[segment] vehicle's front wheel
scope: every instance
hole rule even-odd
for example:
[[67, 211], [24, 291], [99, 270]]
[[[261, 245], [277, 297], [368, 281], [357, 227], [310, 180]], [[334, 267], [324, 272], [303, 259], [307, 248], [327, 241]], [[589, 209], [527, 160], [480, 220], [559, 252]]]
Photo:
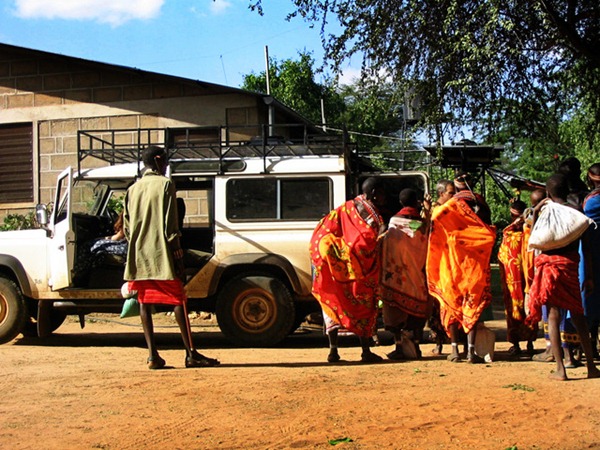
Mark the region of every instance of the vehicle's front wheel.
[[8, 342], [15, 338], [22, 330], [28, 317], [28, 310], [24, 299], [18, 287], [13, 281], [0, 276], [0, 344]]
[[219, 327], [226, 337], [236, 344], [243, 346], [270, 346], [275, 345], [285, 338], [292, 330], [295, 316], [295, 310], [293, 300], [289, 290], [284, 283], [275, 278], [264, 276], [241, 276], [233, 279], [226, 284], [218, 296], [216, 311]]

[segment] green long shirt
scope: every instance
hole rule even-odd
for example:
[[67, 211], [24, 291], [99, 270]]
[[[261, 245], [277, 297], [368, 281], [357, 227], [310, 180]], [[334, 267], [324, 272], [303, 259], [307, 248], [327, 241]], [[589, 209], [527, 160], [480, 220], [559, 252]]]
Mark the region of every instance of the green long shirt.
[[179, 248], [179, 228], [174, 184], [171, 180], [155, 171], [147, 170], [140, 179], [129, 188], [125, 196], [124, 215], [124, 231], [129, 244], [124, 276], [124, 280], [172, 280], [177, 278], [175, 272], [172, 252], [175, 248]]

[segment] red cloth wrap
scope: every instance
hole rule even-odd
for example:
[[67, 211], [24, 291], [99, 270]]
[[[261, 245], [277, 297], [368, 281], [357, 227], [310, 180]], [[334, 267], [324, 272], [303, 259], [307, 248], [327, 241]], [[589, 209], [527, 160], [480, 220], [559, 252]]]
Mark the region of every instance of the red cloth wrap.
[[529, 293], [529, 306], [530, 312], [525, 322], [530, 326], [538, 323], [542, 318], [541, 305], [548, 305], [569, 310], [574, 314], [584, 314], [581, 295], [578, 272], [579, 256], [578, 252], [570, 252], [563, 255], [550, 255], [543, 253], [535, 257], [535, 275]]
[[153, 304], [182, 305], [187, 299], [181, 280], [138, 280], [129, 282], [129, 289], [137, 291], [137, 299], [140, 304]]

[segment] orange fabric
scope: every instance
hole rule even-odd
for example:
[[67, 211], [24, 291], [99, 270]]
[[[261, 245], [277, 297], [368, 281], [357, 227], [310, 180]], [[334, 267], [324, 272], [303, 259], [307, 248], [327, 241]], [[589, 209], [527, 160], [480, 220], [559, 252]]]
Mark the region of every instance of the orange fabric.
[[453, 198], [433, 211], [427, 263], [427, 276], [429, 292], [440, 301], [441, 318], [444, 328], [448, 331], [451, 324], [458, 322], [467, 333], [473, 328], [483, 311], [491, 303], [491, 282], [490, 259], [495, 239], [495, 228], [484, 223], [463, 200]]
[[382, 300], [390, 306], [399, 308], [406, 313], [416, 317], [425, 318], [430, 314], [431, 310], [427, 288], [425, 273], [425, 265], [427, 254], [427, 224], [422, 221], [396, 215], [391, 219], [388, 231], [385, 235], [382, 246], [381, 279], [380, 289]]
[[502, 242], [499, 249], [498, 258], [500, 265], [500, 271], [507, 324], [507, 340], [512, 343], [517, 343], [522, 340], [527, 341], [536, 340], [537, 328], [534, 330], [524, 324], [525, 316], [525, 278], [523, 260], [524, 231], [521, 223], [513, 223], [504, 229]]
[[[376, 292], [379, 280], [378, 236], [383, 221], [376, 211], [366, 204], [362, 197], [357, 197], [332, 211], [318, 224], [311, 238], [310, 251], [313, 267], [313, 286], [312, 291], [328, 317], [336, 321], [343, 327], [359, 336], [368, 337], [372, 335], [378, 310]], [[355, 202], [359, 202], [372, 212], [363, 218], [356, 207]]]
[[505, 304], [506, 310], [506, 314], [516, 320], [521, 321], [524, 319], [524, 288], [522, 256], [522, 251], [523, 232], [521, 228], [513, 223], [503, 230], [503, 239], [499, 248], [498, 257], [499, 262], [503, 267], [502, 275], [503, 288], [507, 289], [508, 297], [512, 302]]

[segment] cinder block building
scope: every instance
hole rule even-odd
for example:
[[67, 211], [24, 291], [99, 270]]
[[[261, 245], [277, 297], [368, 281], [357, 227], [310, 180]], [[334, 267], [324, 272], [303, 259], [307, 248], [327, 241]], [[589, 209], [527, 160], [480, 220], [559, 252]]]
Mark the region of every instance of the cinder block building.
[[[56, 175], [69, 166], [78, 167], [77, 153], [83, 131], [95, 132], [118, 144], [144, 145], [145, 141], [159, 141], [165, 130], [171, 129], [170, 139], [177, 139], [177, 129], [193, 127], [194, 140], [221, 142], [250, 140], [264, 132], [264, 124], [270, 124], [269, 135], [276, 134], [288, 139], [294, 128], [285, 128], [285, 124], [309, 123], [296, 113], [270, 97], [230, 87], [30, 49], [0, 43], [0, 219], [9, 213], [27, 213], [38, 203], [47, 203], [53, 198]], [[283, 125], [282, 129], [273, 132], [272, 124]], [[90, 164], [107, 164], [99, 160]]]

